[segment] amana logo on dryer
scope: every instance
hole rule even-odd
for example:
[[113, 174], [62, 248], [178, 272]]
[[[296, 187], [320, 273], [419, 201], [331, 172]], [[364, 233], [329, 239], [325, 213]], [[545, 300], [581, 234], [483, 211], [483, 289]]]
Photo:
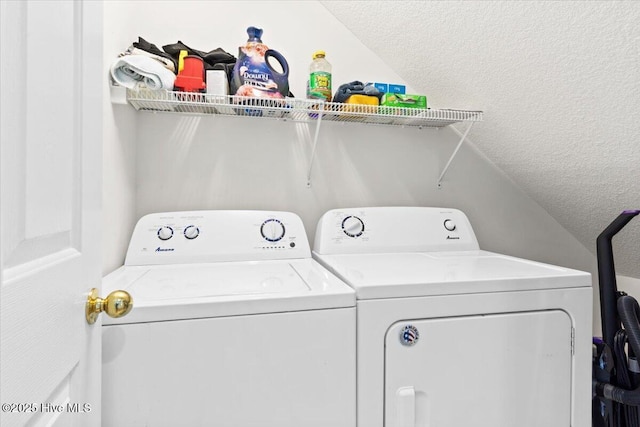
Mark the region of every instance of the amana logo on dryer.
[[415, 326], [411, 325], [406, 325], [401, 329], [400, 334], [400, 339], [402, 344], [406, 346], [411, 346], [415, 345], [418, 341], [420, 337], [419, 331]]
[[163, 248], [159, 247], [154, 251], [159, 252], [170, 252], [176, 250], [173, 248]]

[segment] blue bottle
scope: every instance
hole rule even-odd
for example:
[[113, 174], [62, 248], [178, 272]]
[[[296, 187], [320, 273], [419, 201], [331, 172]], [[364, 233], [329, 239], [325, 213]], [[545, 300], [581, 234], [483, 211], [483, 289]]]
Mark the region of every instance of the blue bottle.
[[[247, 32], [249, 37], [247, 43], [239, 48], [238, 59], [235, 65], [232, 75], [230, 91], [232, 95], [268, 98], [285, 98], [289, 92], [288, 76], [289, 72], [288, 64], [284, 57], [278, 52], [269, 48], [262, 42], [261, 38], [263, 31], [255, 27], [248, 27]], [[271, 56], [282, 66], [282, 73], [273, 68], [269, 62]]]

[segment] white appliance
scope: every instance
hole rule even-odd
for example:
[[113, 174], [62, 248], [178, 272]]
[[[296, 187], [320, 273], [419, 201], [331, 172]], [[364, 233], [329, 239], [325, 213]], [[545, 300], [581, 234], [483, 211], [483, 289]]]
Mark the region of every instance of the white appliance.
[[114, 289], [128, 290], [133, 299], [133, 311], [119, 319], [104, 318], [103, 330], [102, 425], [106, 427], [162, 426], [271, 427], [354, 427], [355, 420], [355, 292], [313, 260], [303, 225], [299, 217], [286, 212], [234, 211], [197, 211], [152, 214], [143, 217], [135, 227], [124, 266], [105, 277], [103, 287], [105, 294]]
[[480, 250], [473, 229], [462, 211], [452, 209], [395, 207], [339, 209], [327, 212], [320, 220], [315, 237], [314, 257], [356, 290], [357, 300], [357, 426], [362, 427], [561, 427], [582, 427], [591, 425], [591, 336], [592, 294], [590, 274]]

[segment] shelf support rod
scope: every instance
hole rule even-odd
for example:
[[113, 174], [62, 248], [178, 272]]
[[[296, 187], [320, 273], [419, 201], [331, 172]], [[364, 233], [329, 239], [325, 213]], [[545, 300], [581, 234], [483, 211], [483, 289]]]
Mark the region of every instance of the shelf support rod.
[[[437, 182], [437, 186], [440, 190], [442, 187], [442, 181], [445, 175], [453, 160], [457, 154], [463, 143], [467, 137], [472, 127], [475, 122], [474, 121], [470, 121], [468, 126], [466, 130], [462, 136], [458, 144], [449, 159], [441, 173]], [[459, 133], [457, 130], [456, 129], [457, 133]]]
[[318, 117], [316, 122], [316, 126], [313, 139], [312, 148], [307, 177], [307, 187], [311, 187], [311, 177], [312, 169], [316, 153], [317, 142], [321, 123], [324, 112], [324, 101], [319, 104]]

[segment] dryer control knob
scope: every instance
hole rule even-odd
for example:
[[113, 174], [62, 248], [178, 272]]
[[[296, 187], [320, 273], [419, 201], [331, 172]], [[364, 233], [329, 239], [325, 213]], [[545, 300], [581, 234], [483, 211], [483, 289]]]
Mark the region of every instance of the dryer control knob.
[[199, 228], [193, 225], [188, 225], [184, 230], [184, 235], [187, 239], [191, 240], [196, 238], [199, 234]]
[[167, 226], [163, 226], [158, 229], [157, 234], [158, 238], [161, 240], [166, 240], [170, 239], [173, 235], [173, 230], [171, 227]]
[[450, 231], [454, 231], [456, 228], [456, 226], [453, 220], [449, 219], [446, 219], [444, 222], [444, 226], [446, 230]]
[[342, 229], [345, 234], [350, 237], [357, 237], [363, 234], [364, 230], [364, 225], [363, 221], [359, 218], [355, 216], [348, 216], [342, 220]]
[[266, 240], [270, 242], [276, 242], [280, 240], [284, 237], [285, 233], [285, 228], [281, 221], [277, 219], [274, 218], [264, 221], [260, 228], [261, 236]]

